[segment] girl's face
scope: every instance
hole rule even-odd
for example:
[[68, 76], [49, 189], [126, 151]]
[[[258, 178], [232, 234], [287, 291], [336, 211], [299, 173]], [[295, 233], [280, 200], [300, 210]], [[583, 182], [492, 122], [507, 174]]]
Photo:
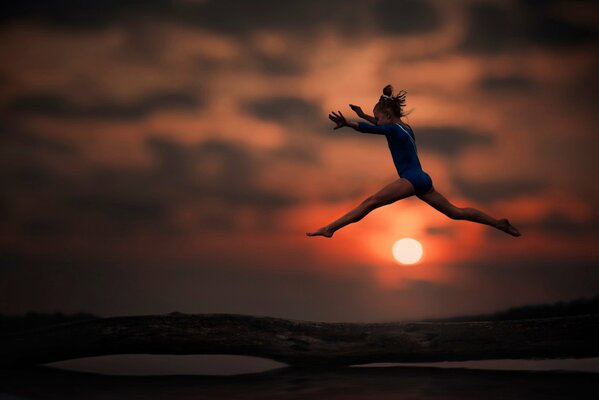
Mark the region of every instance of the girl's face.
[[383, 110], [376, 106], [373, 110], [374, 117], [376, 120], [376, 125], [380, 125], [387, 124], [392, 122], [391, 117], [391, 115], [388, 110]]

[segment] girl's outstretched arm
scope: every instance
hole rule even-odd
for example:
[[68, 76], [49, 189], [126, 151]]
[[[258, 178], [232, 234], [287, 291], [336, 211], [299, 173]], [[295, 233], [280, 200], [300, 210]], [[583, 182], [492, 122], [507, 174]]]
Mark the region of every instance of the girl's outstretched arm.
[[350, 108], [361, 118], [366, 120], [373, 124], [376, 124], [376, 118], [375, 118], [364, 113], [360, 106], [349, 104]]
[[329, 115], [329, 119], [330, 119], [337, 124], [336, 125], [333, 129], [338, 129], [343, 127], [346, 126], [350, 127], [356, 130], [358, 130], [358, 123], [351, 121], [347, 121], [346, 119], [340, 111], [336, 112], [338, 113], [333, 112]]
[[337, 113], [333, 112], [329, 115], [329, 119], [336, 123], [334, 129], [338, 129], [342, 127], [347, 126], [352, 128], [360, 132], [377, 134], [384, 135], [390, 132], [390, 129], [388, 125], [383, 125], [379, 126], [366, 123], [360, 122], [347, 121], [343, 115], [339, 110]]
[[385, 135], [390, 132], [390, 128], [389, 125], [374, 125], [363, 122], [356, 123], [357, 127], [353, 129], [355, 129], [360, 132], [367, 133], [377, 134], [381, 135]]

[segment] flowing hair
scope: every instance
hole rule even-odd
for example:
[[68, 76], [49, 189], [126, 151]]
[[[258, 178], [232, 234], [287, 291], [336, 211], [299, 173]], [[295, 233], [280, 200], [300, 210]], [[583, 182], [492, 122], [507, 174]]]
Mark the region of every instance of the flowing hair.
[[376, 106], [378, 108], [385, 109], [389, 109], [395, 116], [399, 117], [403, 117], [411, 113], [413, 109], [406, 113], [405, 114], [404, 110], [406, 103], [406, 99], [407, 91], [401, 90], [395, 95], [393, 95], [393, 88], [390, 84], [383, 87], [383, 94], [380, 98]]

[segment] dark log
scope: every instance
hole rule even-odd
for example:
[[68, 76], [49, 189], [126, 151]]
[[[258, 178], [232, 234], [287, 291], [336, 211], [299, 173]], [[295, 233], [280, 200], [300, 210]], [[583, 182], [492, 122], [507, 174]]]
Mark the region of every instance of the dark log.
[[330, 323], [234, 314], [189, 314], [173, 313], [165, 315], [133, 316], [104, 318], [62, 324], [0, 337], [0, 365], [5, 366], [41, 364], [70, 359], [103, 355], [126, 354], [221, 354], [258, 356], [297, 366], [327, 365], [339, 366], [383, 362], [421, 362], [496, 359], [523, 359], [578, 358], [599, 356], [599, 314], [564, 317], [499, 321], [453, 322]]

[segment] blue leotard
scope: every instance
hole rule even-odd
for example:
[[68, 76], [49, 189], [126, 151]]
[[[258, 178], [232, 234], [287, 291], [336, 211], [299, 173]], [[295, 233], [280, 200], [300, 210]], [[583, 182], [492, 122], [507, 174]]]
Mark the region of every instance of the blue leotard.
[[417, 195], [423, 194], [429, 191], [432, 186], [432, 181], [429, 175], [423, 171], [418, 157], [417, 152], [414, 133], [410, 127], [406, 128], [398, 123], [385, 124], [381, 125], [374, 125], [363, 122], [358, 122], [358, 131], [368, 133], [384, 135], [387, 139], [389, 148], [391, 152], [394, 164], [400, 177], [408, 180], [413, 186]]

